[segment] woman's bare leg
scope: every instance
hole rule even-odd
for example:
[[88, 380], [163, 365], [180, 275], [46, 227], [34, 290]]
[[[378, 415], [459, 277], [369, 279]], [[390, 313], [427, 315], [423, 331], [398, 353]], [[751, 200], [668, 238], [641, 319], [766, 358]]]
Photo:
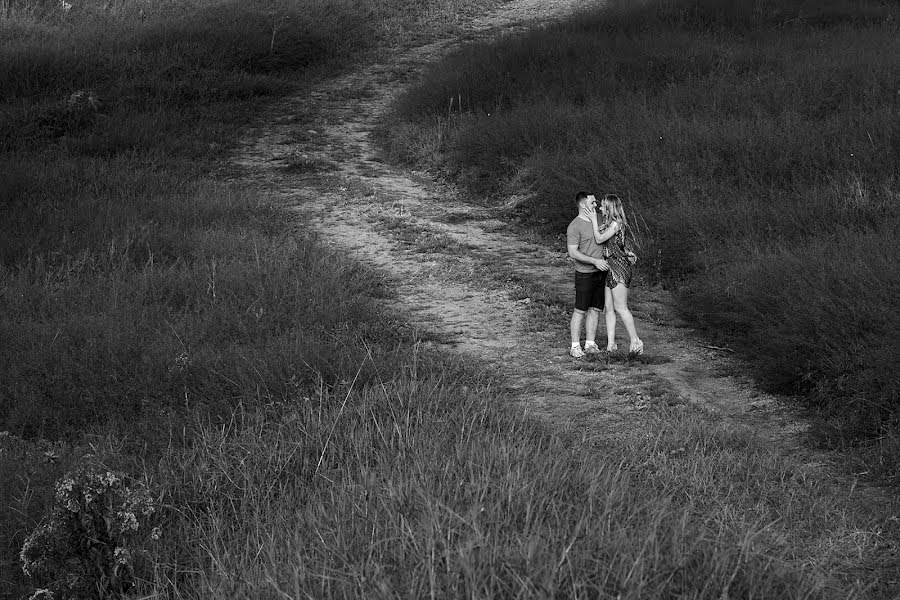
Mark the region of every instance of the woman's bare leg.
[[616, 322], [616, 316], [612, 294], [610, 287], [604, 287], [604, 309], [607, 338], [607, 350], [610, 351], [616, 350], [615, 336]]
[[639, 351], [643, 345], [637, 334], [633, 317], [627, 305], [628, 291], [628, 287], [621, 283], [611, 290], [613, 301], [613, 305], [616, 313], [621, 318], [630, 338], [630, 351], [635, 352]]

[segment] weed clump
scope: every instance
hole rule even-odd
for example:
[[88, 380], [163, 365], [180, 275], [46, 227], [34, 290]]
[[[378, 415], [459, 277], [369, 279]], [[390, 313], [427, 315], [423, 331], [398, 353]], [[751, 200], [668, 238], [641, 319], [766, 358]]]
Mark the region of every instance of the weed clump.
[[160, 538], [159, 527], [149, 528], [148, 523], [156, 508], [147, 489], [139, 485], [127, 485], [124, 474], [107, 470], [99, 465], [87, 463], [68, 473], [57, 482], [55, 502], [50, 515], [25, 540], [20, 556], [24, 573], [44, 586], [31, 597], [85, 598], [90, 597], [121, 597], [134, 586], [136, 543]]

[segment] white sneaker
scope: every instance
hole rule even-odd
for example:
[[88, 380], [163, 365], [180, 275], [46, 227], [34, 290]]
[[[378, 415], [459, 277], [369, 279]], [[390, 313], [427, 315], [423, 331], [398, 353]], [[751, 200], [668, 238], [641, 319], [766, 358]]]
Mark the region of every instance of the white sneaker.
[[585, 357], [585, 352], [581, 349], [580, 345], [576, 346], [571, 346], [569, 352], [572, 357], [577, 359]]
[[644, 345], [642, 341], [638, 340], [636, 344], [632, 344], [630, 348], [629, 352], [634, 354], [639, 355], [643, 354]]
[[595, 344], [597, 343], [589, 342], [584, 345], [584, 354], [600, 354], [601, 352], [600, 348]]
[[614, 343], [612, 344], [607, 346], [607, 352], [613, 352], [618, 350], [618, 347], [616, 343]]

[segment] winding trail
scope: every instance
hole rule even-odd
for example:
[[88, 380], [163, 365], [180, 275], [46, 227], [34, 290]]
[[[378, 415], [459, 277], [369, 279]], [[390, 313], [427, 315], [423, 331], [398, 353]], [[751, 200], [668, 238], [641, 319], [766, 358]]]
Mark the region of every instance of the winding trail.
[[[235, 161], [251, 178], [268, 186], [332, 244], [387, 273], [396, 281], [396, 309], [442, 346], [496, 366], [525, 411], [560, 426], [576, 426], [587, 438], [611, 438], [624, 428], [641, 427], [643, 411], [656, 402], [697, 409], [753, 428], [764, 441], [796, 460], [798, 468], [820, 471], [830, 459], [801, 443], [807, 424], [786, 401], [755, 389], [730, 353], [705, 346], [701, 338], [677, 317], [669, 292], [638, 282], [632, 294], [632, 306], [646, 351], [641, 360], [629, 359], [623, 352], [591, 360], [574, 361], [567, 355], [569, 309], [573, 294], [571, 267], [565, 262], [563, 234], [556, 248], [516, 232], [501, 219], [506, 208], [487, 208], [464, 201], [461, 192], [422, 173], [386, 164], [370, 135], [397, 92], [426, 66], [461, 42], [457, 39], [444, 39], [395, 53], [388, 64], [375, 64], [318, 84], [312, 92], [263, 108], [256, 123], [250, 125]], [[497, 10], [463, 24], [469, 40], [510, 32], [564, 15], [584, 4], [584, 0], [512, 0]], [[629, 346], [619, 323], [620, 348]]]

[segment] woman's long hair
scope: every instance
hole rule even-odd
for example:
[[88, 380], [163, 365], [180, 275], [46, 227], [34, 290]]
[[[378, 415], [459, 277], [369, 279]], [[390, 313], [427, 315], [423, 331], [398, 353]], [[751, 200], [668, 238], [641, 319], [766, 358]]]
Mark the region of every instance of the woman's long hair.
[[606, 210], [606, 223], [615, 220], [619, 222], [623, 232], [627, 232], [628, 224], [624, 208], [621, 199], [615, 194], [606, 194], [602, 200], [602, 205]]

